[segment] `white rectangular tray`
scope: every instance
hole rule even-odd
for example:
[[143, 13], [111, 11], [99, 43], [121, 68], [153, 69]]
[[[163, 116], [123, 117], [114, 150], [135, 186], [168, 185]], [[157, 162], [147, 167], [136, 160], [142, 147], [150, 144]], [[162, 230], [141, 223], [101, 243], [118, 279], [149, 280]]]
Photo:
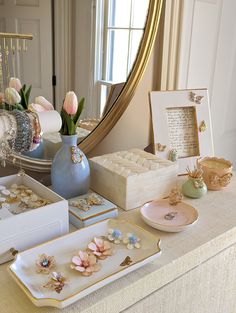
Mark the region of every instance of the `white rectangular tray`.
[[[123, 220], [109, 219], [97, 223], [59, 238], [25, 251], [18, 254], [16, 259], [9, 267], [9, 272], [21, 288], [36, 306], [51, 306], [59, 308], [63, 308], [84, 297], [92, 292], [133, 271], [147, 263], [157, 258], [160, 253], [159, 239], [147, 231], [136, 225]], [[115, 253], [111, 256], [104, 260], [99, 260], [102, 266], [101, 270], [88, 277], [81, 276], [80, 273], [70, 268], [72, 256], [76, 255], [79, 250], [84, 250], [94, 237], [105, 236], [109, 228], [120, 229], [124, 234], [129, 233], [135, 233], [141, 240], [141, 249], [128, 250], [124, 244], [114, 245]], [[36, 273], [35, 262], [42, 253], [55, 257], [57, 264], [56, 271], [62, 273], [70, 282], [64, 287], [59, 295], [54, 291], [43, 287], [48, 280], [48, 275]], [[132, 263], [126, 266], [120, 266], [127, 256], [131, 257]]]

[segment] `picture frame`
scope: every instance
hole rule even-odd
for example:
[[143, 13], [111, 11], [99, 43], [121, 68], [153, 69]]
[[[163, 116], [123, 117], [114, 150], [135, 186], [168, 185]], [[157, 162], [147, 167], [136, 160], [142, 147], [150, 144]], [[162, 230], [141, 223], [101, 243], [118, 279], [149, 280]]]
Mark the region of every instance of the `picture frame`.
[[208, 90], [206, 89], [191, 89], [187, 90], [167, 91], [154, 91], [150, 92], [150, 101], [152, 114], [152, 118], [154, 141], [154, 151], [157, 156], [173, 161], [177, 161], [179, 166], [179, 174], [186, 174], [186, 167], [193, 168], [196, 164], [197, 157], [214, 156], [214, 153], [212, 135], [212, 129], [209, 105]]

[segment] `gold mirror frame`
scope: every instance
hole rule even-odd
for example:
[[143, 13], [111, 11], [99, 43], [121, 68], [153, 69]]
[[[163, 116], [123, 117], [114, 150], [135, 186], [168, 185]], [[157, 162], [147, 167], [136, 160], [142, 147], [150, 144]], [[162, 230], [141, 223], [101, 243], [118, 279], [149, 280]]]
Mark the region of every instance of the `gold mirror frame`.
[[[111, 108], [94, 130], [84, 139], [79, 144], [79, 148], [86, 154], [92, 150], [109, 132], [114, 126], [125, 111], [134, 95], [135, 90], [142, 77], [148, 63], [154, 44], [159, 25], [163, 0], [150, 0], [148, 12], [144, 34], [141, 43], [134, 65], [125, 85], [120, 94]], [[19, 155], [14, 155], [15, 161], [15, 165], [20, 166], [23, 168], [38, 172], [50, 172], [52, 161], [48, 160], [33, 159], [31, 158]]]

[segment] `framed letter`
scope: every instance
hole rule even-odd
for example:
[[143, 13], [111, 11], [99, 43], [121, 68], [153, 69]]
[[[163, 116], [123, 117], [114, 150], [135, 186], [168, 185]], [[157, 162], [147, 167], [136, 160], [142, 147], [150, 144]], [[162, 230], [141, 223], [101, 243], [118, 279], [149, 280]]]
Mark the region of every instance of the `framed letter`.
[[151, 106], [155, 148], [155, 154], [161, 157], [169, 159], [173, 161], [178, 161], [179, 165], [179, 174], [184, 174], [188, 165], [191, 169], [196, 164], [196, 160], [198, 157], [213, 156], [213, 147], [211, 123], [208, 100], [208, 93], [207, 89], [198, 89], [196, 90], [160, 91], [150, 93]]

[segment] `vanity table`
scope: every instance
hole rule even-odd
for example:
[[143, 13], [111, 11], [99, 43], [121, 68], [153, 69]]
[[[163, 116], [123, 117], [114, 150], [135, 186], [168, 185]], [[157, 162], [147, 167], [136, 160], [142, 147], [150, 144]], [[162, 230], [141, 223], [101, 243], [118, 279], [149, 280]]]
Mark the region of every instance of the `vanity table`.
[[132, 313], [142, 312], [183, 313], [234, 313], [236, 308], [236, 181], [235, 175], [230, 185], [224, 191], [209, 191], [205, 197], [196, 200], [186, 199], [184, 200], [199, 210], [199, 219], [196, 224], [183, 232], [177, 233], [166, 233], [158, 231], [145, 224], [142, 220], [138, 209], [127, 212], [120, 211], [119, 218], [134, 222], [149, 231], [157, 237], [161, 237], [161, 245], [162, 253], [157, 260], [112, 283], [93, 293], [72, 305], [62, 310], [47, 307], [37, 308], [27, 298], [6, 271], [7, 264], [0, 266], [0, 275], [1, 279], [0, 290], [0, 312], [7, 313], [54, 313], [58, 312], [69, 313], [115, 313], [119, 312]]

